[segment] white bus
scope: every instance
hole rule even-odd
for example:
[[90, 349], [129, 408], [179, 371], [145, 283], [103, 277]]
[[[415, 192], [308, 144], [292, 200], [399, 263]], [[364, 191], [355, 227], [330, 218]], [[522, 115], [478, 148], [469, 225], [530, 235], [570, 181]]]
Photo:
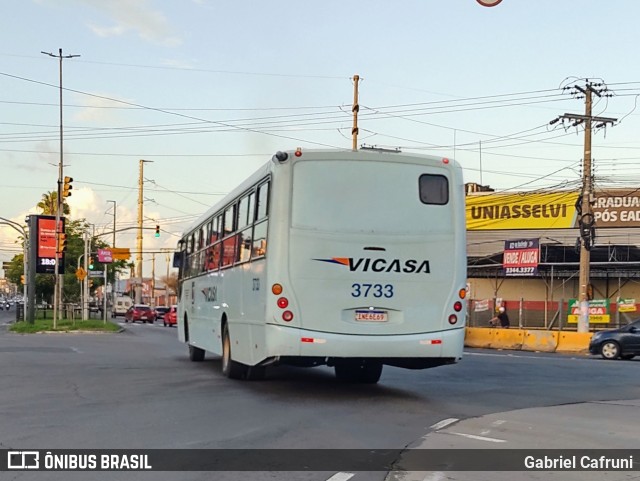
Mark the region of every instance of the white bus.
[[384, 364], [417, 370], [455, 363], [462, 357], [466, 317], [466, 239], [463, 178], [460, 165], [450, 159], [369, 149], [356, 151], [299, 150], [279, 153], [214, 206], [184, 233], [174, 258], [174, 267], [179, 267], [178, 338], [188, 344], [191, 361], [203, 361], [206, 351], [222, 357], [222, 373], [231, 378], [253, 379], [264, 377], [266, 365], [287, 364], [299, 366], [334, 365], [337, 379], [367, 383], [378, 382]]

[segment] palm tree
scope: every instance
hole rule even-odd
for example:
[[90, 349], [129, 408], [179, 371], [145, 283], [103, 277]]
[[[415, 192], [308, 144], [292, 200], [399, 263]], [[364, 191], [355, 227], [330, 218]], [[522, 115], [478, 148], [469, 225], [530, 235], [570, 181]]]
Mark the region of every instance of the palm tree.
[[[43, 215], [56, 215], [57, 209], [57, 201], [58, 197], [57, 192], [50, 191], [42, 195], [42, 199], [38, 203], [36, 207], [41, 210]], [[65, 202], [63, 202], [62, 215], [70, 215], [70, 210], [69, 205]]]

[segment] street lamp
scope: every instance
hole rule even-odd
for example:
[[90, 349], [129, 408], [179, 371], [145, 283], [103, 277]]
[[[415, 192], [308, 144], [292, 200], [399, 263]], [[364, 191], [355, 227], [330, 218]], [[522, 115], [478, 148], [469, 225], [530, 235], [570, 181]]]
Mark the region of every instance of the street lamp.
[[[62, 76], [62, 64], [64, 59], [78, 57], [81, 55], [62, 55], [61, 47], [57, 55], [49, 52], [40, 51], [44, 54], [59, 59], [59, 105], [60, 109], [59, 113], [60, 125], [60, 156], [58, 170], [57, 195], [56, 221], [55, 225], [56, 233], [56, 244], [57, 244], [60, 232], [60, 220], [63, 203], [62, 197], [63, 171], [63, 99]], [[57, 326], [57, 318], [61, 294], [61, 285], [59, 277], [59, 262], [61, 257], [56, 251], [56, 262], [54, 268], [54, 275], [55, 282], [54, 299], [53, 326], [54, 330]]]

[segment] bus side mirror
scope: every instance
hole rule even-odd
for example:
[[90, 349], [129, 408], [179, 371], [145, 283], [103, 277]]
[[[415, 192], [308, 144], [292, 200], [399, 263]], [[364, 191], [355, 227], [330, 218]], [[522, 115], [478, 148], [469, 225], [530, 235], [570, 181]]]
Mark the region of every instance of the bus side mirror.
[[184, 256], [185, 252], [184, 251], [180, 251], [178, 252], [174, 252], [173, 259], [173, 267], [176, 268], [180, 269], [184, 263]]

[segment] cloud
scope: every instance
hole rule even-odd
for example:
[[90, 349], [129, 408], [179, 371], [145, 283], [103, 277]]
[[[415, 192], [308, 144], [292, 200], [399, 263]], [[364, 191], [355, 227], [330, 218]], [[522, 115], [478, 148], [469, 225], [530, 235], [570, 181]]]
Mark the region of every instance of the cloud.
[[182, 40], [175, 33], [166, 16], [160, 11], [153, 8], [150, 0], [76, 0], [77, 3], [86, 5], [103, 13], [112, 23], [108, 25], [100, 24], [93, 22], [89, 24], [89, 28], [98, 36], [103, 37], [121, 36], [133, 31], [142, 39], [148, 42], [168, 46], [177, 46], [182, 44]]
[[120, 100], [131, 103], [131, 100], [121, 99], [117, 99], [115, 95], [111, 95], [103, 93], [94, 93], [97, 97], [91, 97], [83, 96], [76, 101], [87, 107], [78, 111], [73, 115], [73, 119], [77, 121], [99, 122], [108, 121], [113, 122], [116, 117], [115, 113], [119, 111], [113, 107], [122, 107], [127, 105], [117, 101]]

